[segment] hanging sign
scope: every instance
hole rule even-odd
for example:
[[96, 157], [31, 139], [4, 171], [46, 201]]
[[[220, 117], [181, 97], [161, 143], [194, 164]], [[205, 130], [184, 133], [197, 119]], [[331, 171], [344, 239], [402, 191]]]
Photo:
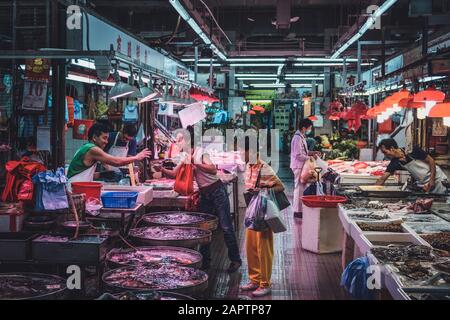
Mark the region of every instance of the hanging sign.
[[47, 98], [47, 81], [35, 81], [25, 80], [24, 85], [24, 89], [22, 105], [22, 110], [35, 111], [44, 111]]
[[38, 58], [34, 59], [30, 59], [26, 60], [26, 69], [25, 78], [28, 80], [44, 80], [48, 81], [49, 79], [50, 63], [48, 59]]
[[366, 81], [363, 81], [353, 86], [344, 88], [342, 91], [343, 94], [350, 94], [358, 92], [362, 92], [366, 90], [365, 89]]

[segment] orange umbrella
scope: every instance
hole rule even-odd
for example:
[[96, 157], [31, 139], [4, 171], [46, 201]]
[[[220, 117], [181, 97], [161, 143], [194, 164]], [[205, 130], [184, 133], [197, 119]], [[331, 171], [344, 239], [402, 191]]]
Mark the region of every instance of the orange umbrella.
[[403, 99], [413, 98], [413, 96], [407, 89], [403, 89], [393, 94], [392, 97], [397, 103]]
[[437, 103], [443, 102], [445, 99], [445, 93], [438, 90], [432, 85], [426, 89], [415, 94], [414, 97], [414, 102], [421, 102], [425, 103], [425, 107], [418, 108], [417, 118], [420, 119], [425, 119], [425, 118], [431, 110], [432, 107]]
[[264, 112], [265, 110], [265, 108], [259, 105], [257, 105], [253, 107], [252, 110], [257, 111]]
[[426, 89], [415, 94], [414, 95], [414, 102], [434, 102], [439, 103], [444, 101], [445, 99], [445, 93], [436, 89], [434, 86], [431, 86]]
[[439, 103], [434, 106], [431, 110], [428, 116], [428, 117], [435, 118], [443, 118], [444, 125], [449, 126], [450, 126], [450, 105], [449, 101], [444, 103]]
[[312, 121], [317, 121], [318, 120], [317, 116], [313, 115], [312, 115], [307, 118]]
[[254, 110], [250, 110], [249, 112], [248, 110], [248, 114], [252, 115], [256, 115], [256, 112]]

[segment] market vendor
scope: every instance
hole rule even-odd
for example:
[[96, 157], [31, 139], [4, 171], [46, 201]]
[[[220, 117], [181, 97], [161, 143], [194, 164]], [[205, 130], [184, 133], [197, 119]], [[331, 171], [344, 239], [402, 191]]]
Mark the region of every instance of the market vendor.
[[398, 170], [407, 170], [418, 183], [423, 186], [423, 191], [438, 194], [446, 194], [446, 187], [441, 183], [447, 179], [447, 177], [443, 172], [436, 164], [433, 158], [417, 146], [414, 147], [412, 152], [408, 154], [402, 149], [398, 147], [397, 142], [393, 139], [385, 139], [380, 142], [379, 147], [382, 153], [391, 160], [383, 176], [378, 179], [377, 185], [383, 185], [388, 178]]
[[136, 161], [141, 161], [150, 156], [150, 151], [146, 148], [138, 154], [134, 156], [127, 157], [127, 155], [112, 155], [104, 151], [108, 143], [109, 137], [109, 130], [107, 126], [101, 123], [96, 123], [88, 130], [88, 136], [89, 142], [83, 145], [75, 154], [69, 166], [68, 173], [69, 182], [86, 182], [93, 181], [97, 163], [117, 167], [125, 166]]
[[[125, 157], [136, 156], [137, 152], [137, 144], [136, 140], [137, 130], [135, 125], [131, 124], [125, 124], [120, 132], [109, 132], [108, 143], [104, 150], [106, 152], [112, 156], [117, 157]], [[120, 172], [119, 168], [111, 166], [107, 166], [107, 169], [116, 172]]]

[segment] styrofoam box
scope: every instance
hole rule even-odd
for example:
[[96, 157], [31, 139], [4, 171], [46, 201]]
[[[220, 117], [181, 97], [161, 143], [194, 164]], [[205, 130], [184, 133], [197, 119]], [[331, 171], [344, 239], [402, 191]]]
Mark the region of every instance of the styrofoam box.
[[[379, 177], [375, 176], [358, 174], [346, 173], [342, 173], [341, 175], [340, 173], [341, 179], [341, 183], [346, 184], [354, 184], [358, 185], [365, 184], [372, 185], [370, 184], [375, 184]], [[397, 177], [393, 176], [390, 176], [386, 181], [386, 183], [398, 183]]]
[[408, 233], [386, 233], [380, 232], [378, 233], [363, 233], [359, 246], [360, 250], [364, 253], [368, 251], [375, 246], [377, 246], [372, 243], [378, 241], [389, 242], [391, 241], [396, 243], [398, 242], [411, 243], [421, 245], [429, 246], [429, 244], [418, 236], [414, 234]]
[[153, 187], [151, 186], [131, 186], [113, 185], [109, 185], [105, 184], [104, 186], [103, 184], [102, 192], [116, 191], [127, 192], [129, 191], [134, 192], [132, 191], [140, 193], [138, 195], [137, 202], [147, 205], [153, 200]]
[[342, 251], [342, 244], [343, 232], [342, 225], [339, 219], [338, 208], [311, 208], [304, 205], [303, 208], [302, 235], [302, 248], [309, 251], [317, 253], [330, 253]]

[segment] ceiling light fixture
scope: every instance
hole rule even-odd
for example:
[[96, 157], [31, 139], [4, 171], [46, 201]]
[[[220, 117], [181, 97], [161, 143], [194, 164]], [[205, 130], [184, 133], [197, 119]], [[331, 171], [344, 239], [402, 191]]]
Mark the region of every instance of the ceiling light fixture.
[[225, 55], [218, 49], [216, 45], [212, 43], [211, 39], [206, 35], [197, 23], [190, 15], [179, 1], [180, 0], [169, 0], [170, 3], [175, 9], [178, 13], [191, 27], [198, 35], [204, 42], [205, 44], [210, 46], [213, 51], [220, 59], [225, 60], [227, 59]]
[[387, 0], [373, 13], [369, 17], [357, 33], [348, 41], [337, 50], [331, 57], [331, 59], [337, 58], [355, 42], [361, 38], [365, 33], [376, 21], [379, 18], [397, 2], [397, 0]]

